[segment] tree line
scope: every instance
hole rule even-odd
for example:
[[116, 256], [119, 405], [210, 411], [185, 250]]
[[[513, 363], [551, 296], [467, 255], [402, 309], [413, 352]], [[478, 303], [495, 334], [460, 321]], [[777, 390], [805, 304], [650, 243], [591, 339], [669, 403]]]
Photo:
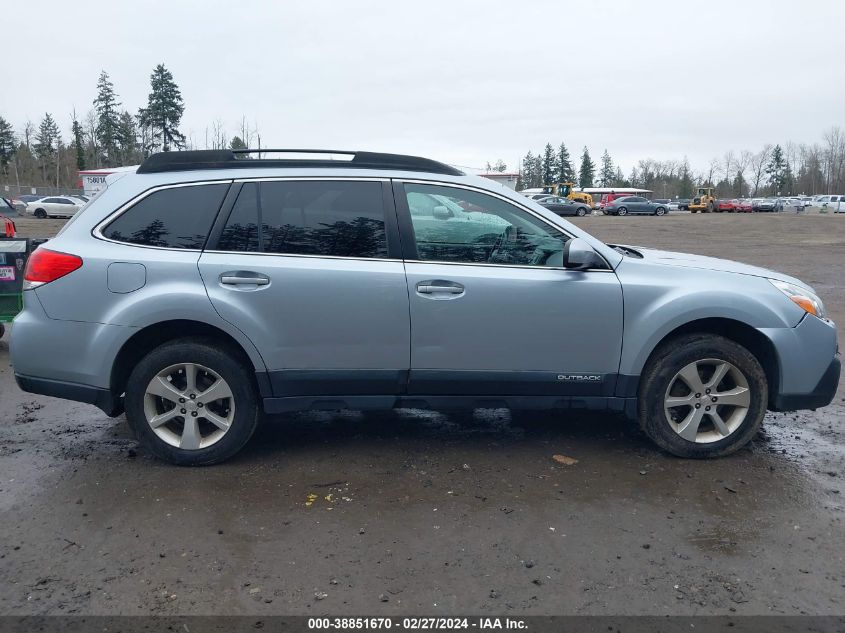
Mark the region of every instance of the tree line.
[[[65, 135], [53, 113], [45, 112], [37, 125], [28, 119], [19, 131], [5, 118], [0, 115], [0, 180], [7, 184], [29, 186], [76, 187], [80, 170], [136, 165], [153, 152], [192, 148], [197, 144], [179, 129], [185, 107], [181, 92], [171, 73], [163, 64], [158, 64], [150, 74], [150, 90], [146, 104], [133, 113], [123, 105], [107, 72], [101, 71], [96, 86], [96, 97], [87, 113], [81, 119], [74, 108], [70, 115], [70, 126]], [[214, 124], [211, 145], [218, 147], [245, 148], [257, 131], [249, 127], [244, 119], [241, 126], [241, 135], [228, 140], [219, 121]], [[209, 146], [207, 129], [205, 146]]]
[[785, 196], [845, 192], [845, 133], [840, 127], [832, 127], [823, 134], [823, 142], [811, 144], [788, 142], [784, 144], [766, 145], [758, 151], [727, 152], [720, 158], [713, 158], [706, 169], [694, 171], [686, 157], [679, 160], [657, 160], [649, 158], [639, 160], [626, 177], [605, 148], [597, 167], [587, 147], [583, 147], [577, 171], [563, 142], [556, 149], [549, 142], [541, 152], [529, 151], [521, 161], [517, 189], [538, 187], [559, 182], [571, 182], [580, 187], [630, 187], [646, 189], [654, 192], [655, 197], [691, 198], [698, 187], [714, 187], [719, 198], [734, 198], [779, 195]]

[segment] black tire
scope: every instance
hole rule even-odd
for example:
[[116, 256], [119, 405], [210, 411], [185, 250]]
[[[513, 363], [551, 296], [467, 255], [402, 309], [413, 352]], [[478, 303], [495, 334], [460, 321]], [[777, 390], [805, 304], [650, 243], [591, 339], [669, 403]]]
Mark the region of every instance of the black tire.
[[46, 211], [43, 209], [36, 209], [34, 213], [34, 216], [39, 219], [45, 219], [48, 217]]
[[707, 207], [707, 211], [705, 212], [711, 213], [716, 212], [718, 209], [717, 205], [713, 202], [709, 202]]
[[2, 323], [0, 323], [0, 340], [5, 334], [5, 325]]
[[[219, 463], [231, 457], [241, 450], [253, 434], [260, 419], [258, 395], [254, 377], [254, 370], [239, 360], [238, 352], [221, 345], [212, 339], [194, 338], [184, 338], [165, 343], [151, 351], [135, 366], [128, 380], [125, 399], [125, 407], [127, 419], [141, 444], [158, 458], [173, 464], [183, 466], [198, 466]], [[155, 433], [148, 422], [144, 410], [145, 391], [150, 382], [159, 372], [172, 365], [188, 362], [200, 364], [214, 371], [229, 384], [235, 404], [235, 411], [230, 427], [220, 439], [210, 446], [193, 450], [187, 450], [168, 444]]]
[[624, 216], [627, 214], [627, 208], [625, 207], [619, 207], [615, 215]]
[[[674, 338], [662, 344], [652, 355], [646, 365], [640, 383], [638, 395], [638, 415], [641, 428], [657, 445], [676, 456], [687, 458], [710, 458], [724, 456], [735, 452], [749, 442], [758, 432], [766, 412], [768, 399], [768, 386], [765, 373], [757, 358], [742, 346], [721, 336], [707, 333], [695, 333]], [[670, 382], [682, 368], [693, 362], [710, 358], [727, 361], [741, 371], [747, 381], [750, 392], [750, 403], [744, 420], [729, 436], [713, 442], [704, 444], [683, 439], [671, 426], [665, 411], [663, 398], [670, 386]]]
[[586, 212], [584, 208], [583, 207], [576, 209], [576, 215], [579, 217], [584, 217], [586, 214]]
[[655, 215], [660, 216], [664, 215], [666, 213], [666, 209], [662, 207], [657, 207], [659, 208], [655, 209]]

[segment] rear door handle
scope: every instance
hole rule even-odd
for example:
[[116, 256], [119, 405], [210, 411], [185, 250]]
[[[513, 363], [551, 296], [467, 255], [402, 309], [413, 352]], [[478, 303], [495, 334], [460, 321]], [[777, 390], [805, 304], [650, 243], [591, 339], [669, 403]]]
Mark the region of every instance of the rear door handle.
[[458, 295], [464, 293], [465, 289], [463, 285], [452, 282], [437, 280], [428, 280], [417, 283], [416, 288], [417, 292], [421, 294], [433, 294], [438, 293]]
[[262, 274], [244, 271], [234, 271], [225, 273], [220, 276], [220, 283], [227, 285], [256, 285], [261, 286], [268, 285], [270, 281], [269, 277]]

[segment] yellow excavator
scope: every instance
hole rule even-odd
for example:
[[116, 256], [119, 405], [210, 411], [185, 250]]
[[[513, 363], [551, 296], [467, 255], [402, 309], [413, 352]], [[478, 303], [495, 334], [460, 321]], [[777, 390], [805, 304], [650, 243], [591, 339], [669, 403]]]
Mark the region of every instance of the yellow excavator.
[[718, 202], [714, 194], [715, 190], [714, 188], [706, 187], [702, 187], [697, 190], [696, 196], [689, 205], [689, 209], [691, 213], [695, 213], [699, 212], [706, 213], [716, 212], [718, 209]]
[[580, 191], [574, 191], [574, 182], [562, 182], [550, 185], [544, 185], [543, 192], [583, 203], [593, 207], [593, 199], [590, 194]]

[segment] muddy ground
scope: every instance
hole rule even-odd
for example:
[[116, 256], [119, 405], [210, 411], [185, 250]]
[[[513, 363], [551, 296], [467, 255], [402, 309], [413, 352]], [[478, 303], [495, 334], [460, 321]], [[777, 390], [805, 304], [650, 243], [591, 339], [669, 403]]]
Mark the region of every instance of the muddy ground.
[[[763, 432], [739, 455], [712, 461], [686, 461], [663, 454], [622, 418], [593, 414], [516, 416], [497, 410], [458, 415], [404, 411], [389, 414], [325, 413], [292, 416], [266, 423], [242, 454], [224, 466], [182, 470], [157, 462], [138, 448], [122, 418], [110, 419], [93, 407], [20, 393], [9, 368], [8, 343], [11, 332], [0, 343], [0, 613], [33, 614], [553, 614], [845, 614], [845, 478], [845, 388], [825, 411], [767, 415]], [[664, 217], [587, 217], [576, 222], [606, 240], [726, 257], [786, 271], [816, 286], [837, 323], [845, 324], [845, 215], [671, 215]], [[63, 222], [20, 219], [20, 233], [45, 236]], [[579, 460], [569, 467], [551, 460], [558, 453]]]

